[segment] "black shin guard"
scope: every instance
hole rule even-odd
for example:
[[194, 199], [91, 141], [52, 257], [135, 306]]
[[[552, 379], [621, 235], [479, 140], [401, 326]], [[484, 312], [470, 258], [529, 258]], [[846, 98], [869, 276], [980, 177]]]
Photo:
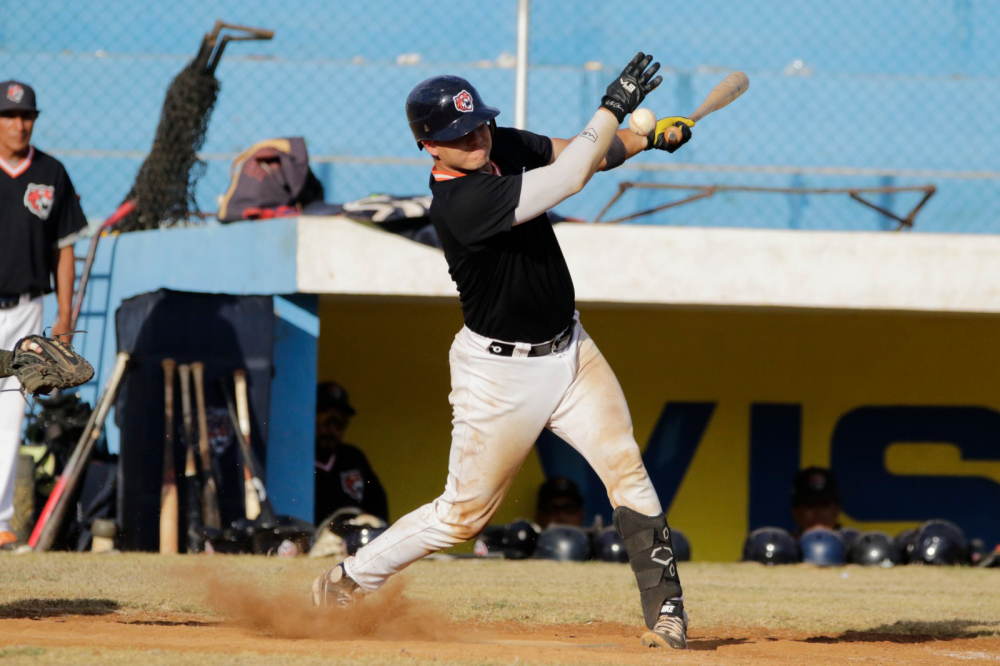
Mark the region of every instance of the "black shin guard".
[[644, 617], [647, 627], [652, 629], [657, 621], [664, 602], [668, 599], [680, 597], [682, 592], [673, 551], [670, 532], [665, 515], [646, 516], [628, 508], [620, 506], [613, 511], [613, 523], [622, 539], [638, 584]]

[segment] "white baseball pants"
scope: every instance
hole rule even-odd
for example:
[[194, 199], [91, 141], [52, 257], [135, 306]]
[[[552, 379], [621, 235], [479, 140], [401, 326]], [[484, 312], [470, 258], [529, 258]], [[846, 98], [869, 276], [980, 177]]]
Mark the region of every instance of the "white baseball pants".
[[[20, 384], [15, 377], [0, 378], [0, 531], [9, 530], [14, 511], [13, 500], [17, 461], [20, 447], [23, 419], [26, 409], [26, 402], [19, 392]], [[12, 350], [16, 342], [26, 335], [40, 333], [42, 326], [42, 297], [30, 299], [24, 296], [16, 307], [0, 311], [0, 349]]]
[[562, 352], [539, 357], [527, 357], [528, 344], [518, 344], [513, 357], [493, 355], [486, 350], [491, 341], [464, 328], [457, 335], [450, 351], [452, 390], [449, 398], [454, 414], [448, 476], [443, 495], [407, 515], [345, 562], [347, 574], [368, 592], [379, 588], [389, 577], [424, 556], [476, 537], [488, 524], [541, 431], [546, 426], [580, 452], [605, 484], [612, 507], [623, 505], [648, 516], [662, 513], [661, 506], [644, 466], [634, 438], [629, 410], [622, 390], [608, 363], [576, 319], [572, 340]]

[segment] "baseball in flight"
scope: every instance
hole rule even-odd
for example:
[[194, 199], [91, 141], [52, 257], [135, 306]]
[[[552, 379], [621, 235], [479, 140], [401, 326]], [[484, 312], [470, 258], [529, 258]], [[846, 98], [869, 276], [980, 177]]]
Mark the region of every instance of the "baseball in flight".
[[634, 134], [641, 136], [647, 136], [655, 127], [657, 120], [656, 116], [648, 109], [644, 108], [639, 108], [632, 112], [629, 122], [629, 127]]

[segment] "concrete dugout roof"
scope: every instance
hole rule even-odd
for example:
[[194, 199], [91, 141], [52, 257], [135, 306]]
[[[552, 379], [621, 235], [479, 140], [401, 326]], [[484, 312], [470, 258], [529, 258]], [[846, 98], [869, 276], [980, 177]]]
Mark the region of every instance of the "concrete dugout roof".
[[[1000, 236], [876, 232], [834, 232], [578, 224], [564, 223], [555, 228], [575, 282], [578, 302], [670, 306], [761, 307], [1000, 313]], [[440, 251], [341, 217], [297, 219], [297, 290], [302, 293], [378, 296], [454, 298], [457, 294]]]

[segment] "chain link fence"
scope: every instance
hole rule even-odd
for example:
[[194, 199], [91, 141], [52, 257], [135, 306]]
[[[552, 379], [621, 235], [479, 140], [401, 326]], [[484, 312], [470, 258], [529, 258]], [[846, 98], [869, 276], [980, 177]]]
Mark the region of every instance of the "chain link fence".
[[[896, 222], [842, 194], [814, 194], [804, 189], [889, 188], [871, 198], [877, 205], [905, 216], [922, 195], [892, 188], [934, 184], [937, 192], [915, 218], [916, 231], [1000, 233], [1000, 42], [1000, 3], [987, 0], [843, 0], [834, 4], [800, 0], [708, 0], [657, 12], [627, 12], [593, 0], [535, 0], [529, 4], [527, 129], [550, 136], [572, 137], [595, 111], [604, 88], [638, 49], [653, 53], [664, 65], [665, 82], [644, 104], [660, 116], [689, 114], [728, 72], [739, 69], [750, 75], [750, 90], [739, 101], [698, 123], [692, 142], [676, 153], [646, 152], [617, 170], [597, 176], [584, 192], [558, 207], [558, 213], [593, 221], [623, 182], [801, 189], [793, 193], [730, 191], [631, 220], [635, 224], [865, 230], [895, 229]], [[251, 144], [269, 137], [305, 137], [313, 168], [330, 202], [341, 203], [380, 193], [408, 196], [428, 193], [429, 159], [414, 146], [405, 121], [404, 99], [415, 83], [439, 73], [468, 77], [490, 103], [501, 109], [500, 124], [514, 124], [518, 0], [409, 2], [403, 0], [256, 2], [209, 0], [148, 3], [132, 0], [0, 0], [0, 78], [17, 78], [35, 86], [41, 110], [33, 143], [65, 162], [89, 218], [103, 219], [126, 197], [151, 146], [165, 93], [217, 19], [274, 30], [273, 41], [230, 44], [216, 72], [222, 87], [199, 155], [206, 165], [196, 191], [198, 208], [211, 214], [228, 185], [231, 161]], [[634, 187], [620, 198], [605, 219], [628, 215], [697, 193]]]

